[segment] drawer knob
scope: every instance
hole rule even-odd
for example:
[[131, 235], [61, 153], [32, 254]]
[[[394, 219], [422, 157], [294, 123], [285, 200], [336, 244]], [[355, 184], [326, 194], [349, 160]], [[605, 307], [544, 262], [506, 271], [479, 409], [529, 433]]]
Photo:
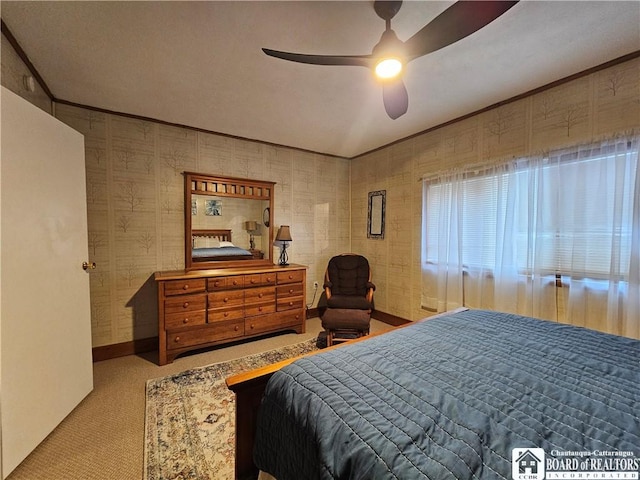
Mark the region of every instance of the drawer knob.
[[251, 279], [250, 283], [253, 284], [257, 283], [256, 282], [256, 280], [255, 279]]
[[264, 307], [258, 307], [258, 311], [262, 312], [263, 308]]
[[215, 282], [214, 280], [214, 286], [217, 287], [221, 284], [220, 283], [217, 279]]
[[271, 277], [267, 277], [266, 280], [268, 282], [272, 282], [272, 278]]
[[290, 294], [294, 292], [294, 290], [293, 289], [289, 289], [289, 292]]
[[184, 302], [183, 307], [186, 308], [189, 306], [189, 302]]
[[238, 281], [237, 283], [237, 280], [233, 280], [232, 284], [233, 282], [233, 285], [237, 285]]
[[290, 274], [288, 277], [289, 279], [293, 279], [293, 275]]
[[189, 285], [187, 284], [186, 283], [183, 287], [184, 290], [188, 290], [189, 289]]
[[291, 302], [290, 300], [288, 304], [290, 305], [288, 306], [290, 306], [294, 305], [293, 304], [292, 300]]
[[228, 312], [224, 312], [223, 316], [226, 317], [228, 317], [229, 313]]
[[264, 297], [263, 296], [263, 294], [261, 293], [257, 296], [260, 298]]
[[251, 324], [250, 327], [252, 329], [254, 329], [254, 324]]
[[180, 340], [180, 337], [178, 336], [175, 337], [175, 341], [177, 344]]
[[228, 302], [229, 298], [228, 300], [228, 297], [225, 297], [223, 300], [223, 302], [226, 302], [224, 303]]
[[187, 324], [189, 321], [189, 319], [188, 318], [184, 318], [183, 320], [183, 324]]
[[235, 331], [238, 331], [239, 329], [239, 328], [237, 324], [234, 328]]

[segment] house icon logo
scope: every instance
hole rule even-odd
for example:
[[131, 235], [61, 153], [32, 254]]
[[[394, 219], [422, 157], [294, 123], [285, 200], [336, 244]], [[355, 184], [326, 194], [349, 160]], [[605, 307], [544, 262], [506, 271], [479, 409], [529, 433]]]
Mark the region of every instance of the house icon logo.
[[513, 480], [543, 480], [545, 475], [545, 453], [543, 449], [537, 448], [514, 448], [512, 451], [512, 476]]

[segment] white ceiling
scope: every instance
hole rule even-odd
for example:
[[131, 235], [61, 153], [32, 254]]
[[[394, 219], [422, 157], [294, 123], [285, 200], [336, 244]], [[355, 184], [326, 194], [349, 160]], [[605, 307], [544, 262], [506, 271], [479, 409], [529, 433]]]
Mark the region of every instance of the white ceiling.
[[[369, 54], [384, 29], [384, 21], [375, 15], [371, 1], [207, 2], [164, 1], [60, 2], [1, 1], [1, 16], [57, 99], [237, 136], [350, 158], [640, 49], [640, 1], [543, 1], [523, 0], [504, 15], [470, 37], [409, 63], [404, 79], [409, 95], [409, 112], [395, 121], [384, 112], [381, 89], [367, 69], [358, 67], [304, 65], [267, 57], [261, 47], [294, 52], [322, 54]], [[400, 39], [405, 40], [454, 2], [406, 1], [391, 24]]]

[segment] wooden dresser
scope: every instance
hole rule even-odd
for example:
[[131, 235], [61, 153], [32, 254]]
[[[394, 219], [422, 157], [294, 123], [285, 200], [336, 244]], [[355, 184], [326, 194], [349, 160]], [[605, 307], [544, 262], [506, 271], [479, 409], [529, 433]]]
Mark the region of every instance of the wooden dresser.
[[158, 288], [159, 365], [164, 365], [173, 361], [177, 355], [187, 351], [253, 337], [269, 333], [288, 330], [304, 333], [306, 316], [306, 267], [301, 265], [276, 266], [276, 265], [252, 267], [237, 267], [206, 270], [156, 272], [155, 277]]

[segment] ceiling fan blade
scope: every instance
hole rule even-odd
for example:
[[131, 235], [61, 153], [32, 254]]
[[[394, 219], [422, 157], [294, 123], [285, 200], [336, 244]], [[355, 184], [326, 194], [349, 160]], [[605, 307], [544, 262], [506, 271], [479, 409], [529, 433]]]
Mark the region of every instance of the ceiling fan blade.
[[319, 65], [359, 66], [370, 68], [373, 63], [372, 55], [356, 55], [352, 56], [324, 55], [319, 55], [292, 53], [279, 51], [263, 48], [263, 52], [270, 56], [294, 62]]
[[383, 100], [385, 109], [390, 118], [395, 120], [407, 112], [408, 108], [408, 93], [402, 79], [383, 84]]
[[452, 5], [405, 42], [405, 47], [410, 59], [414, 59], [432, 52], [449, 45], [479, 30], [503, 14], [519, 1], [501, 1], [461, 0]]

